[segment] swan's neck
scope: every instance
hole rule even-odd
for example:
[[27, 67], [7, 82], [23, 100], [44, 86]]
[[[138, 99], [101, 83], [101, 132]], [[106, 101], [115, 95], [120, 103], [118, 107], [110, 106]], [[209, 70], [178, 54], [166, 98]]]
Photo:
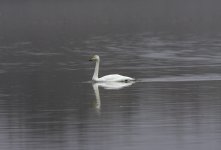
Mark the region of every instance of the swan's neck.
[[97, 80], [98, 78], [99, 68], [100, 60], [97, 60], [96, 62], [93, 78], [92, 76], [92, 80]]

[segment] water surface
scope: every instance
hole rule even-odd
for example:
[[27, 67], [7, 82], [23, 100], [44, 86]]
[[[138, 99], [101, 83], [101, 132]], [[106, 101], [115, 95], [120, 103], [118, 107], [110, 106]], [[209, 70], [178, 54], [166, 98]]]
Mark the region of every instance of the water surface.
[[[133, 11], [129, 11], [133, 3], [117, 5], [116, 9], [112, 9], [116, 4], [109, 5], [102, 3], [95, 3], [101, 5], [89, 5], [89, 2], [82, 3], [78, 2], [72, 3], [46, 3], [40, 2], [28, 2], [10, 4], [6, 2], [2, 3], [0, 17], [5, 21], [0, 24], [1, 29], [0, 42], [0, 149], [11, 150], [58, 150], [62, 149], [67, 150], [71, 149], [82, 150], [114, 150], [118, 149], [123, 150], [145, 149], [158, 150], [198, 150], [219, 150], [221, 145], [221, 69], [221, 36], [218, 32], [214, 32], [216, 24], [206, 22], [215, 14], [215, 18], [220, 18], [216, 12], [217, 4], [212, 12], [207, 14], [204, 21], [197, 24], [189, 25], [189, 30], [183, 26], [179, 26], [173, 30], [173, 26], [168, 27], [163, 25], [171, 25], [170, 19], [175, 17], [173, 12], [179, 11], [172, 8], [168, 15], [164, 16], [165, 8], [156, 15], [147, 14], [151, 18], [165, 18], [164, 23], [154, 27], [161, 22], [150, 22], [150, 26], [147, 26], [145, 11], [143, 3], [138, 3], [139, 7], [135, 7]], [[117, 73], [136, 78], [137, 82], [129, 84], [94, 84], [90, 82], [95, 64], [87, 61], [94, 53], [101, 56], [100, 76], [113, 73]], [[129, 17], [136, 12], [142, 15], [137, 19]], [[164, 8], [173, 6], [154, 3], [153, 7], [160, 6]], [[194, 18], [200, 17], [201, 13], [194, 13], [190, 10], [189, 14], [195, 14]], [[91, 10], [92, 14], [82, 11], [85, 7]], [[202, 4], [200, 11], [203, 11], [207, 4]], [[115, 12], [121, 12], [121, 7], [123, 13], [118, 16]], [[108, 9], [103, 15], [99, 12]], [[178, 17], [186, 14], [179, 12]], [[78, 12], [76, 16], [72, 11]], [[155, 12], [152, 8], [149, 12]], [[74, 15], [68, 15], [70, 11]], [[212, 26], [214, 30], [208, 30]], [[97, 16], [97, 20], [92, 18]], [[199, 24], [199, 29], [195, 30]]]

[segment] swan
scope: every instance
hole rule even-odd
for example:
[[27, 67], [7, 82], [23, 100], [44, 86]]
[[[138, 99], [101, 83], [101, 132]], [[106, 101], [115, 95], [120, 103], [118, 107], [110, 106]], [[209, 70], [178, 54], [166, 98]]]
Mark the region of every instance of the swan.
[[94, 73], [92, 79], [92, 81], [99, 82], [126, 82], [135, 81], [135, 79], [130, 77], [124, 76], [117, 74], [112, 74], [104, 76], [100, 78], [98, 76], [99, 71], [100, 57], [98, 55], [94, 55], [89, 61], [95, 61], [96, 63]]

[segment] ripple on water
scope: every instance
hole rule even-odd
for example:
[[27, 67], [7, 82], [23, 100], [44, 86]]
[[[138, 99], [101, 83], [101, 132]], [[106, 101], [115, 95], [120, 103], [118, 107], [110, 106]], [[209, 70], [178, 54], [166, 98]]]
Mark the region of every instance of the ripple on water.
[[194, 82], [201, 81], [221, 81], [221, 74], [205, 74], [201, 75], [190, 75], [174, 76], [169, 76], [154, 78], [143, 78], [138, 80], [138, 82], [191, 82], [192, 80], [192, 82], [196, 81]]
[[25, 52], [26, 54], [36, 56], [51, 56], [58, 55], [62, 55], [62, 53], [46, 52]]
[[6, 73], [8, 71], [4, 70], [0, 70], [0, 74]]

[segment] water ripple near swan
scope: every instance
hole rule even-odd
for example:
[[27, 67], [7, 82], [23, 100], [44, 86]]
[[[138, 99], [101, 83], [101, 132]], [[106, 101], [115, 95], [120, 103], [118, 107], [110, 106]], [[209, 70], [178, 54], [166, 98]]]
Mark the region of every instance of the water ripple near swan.
[[221, 75], [219, 74], [211, 74], [195, 75], [191, 75], [187, 74], [189, 75], [175, 76], [168, 76], [164, 77], [150, 78], [142, 78], [137, 81], [139, 82], [189, 82], [206, 81], [221, 81]]

